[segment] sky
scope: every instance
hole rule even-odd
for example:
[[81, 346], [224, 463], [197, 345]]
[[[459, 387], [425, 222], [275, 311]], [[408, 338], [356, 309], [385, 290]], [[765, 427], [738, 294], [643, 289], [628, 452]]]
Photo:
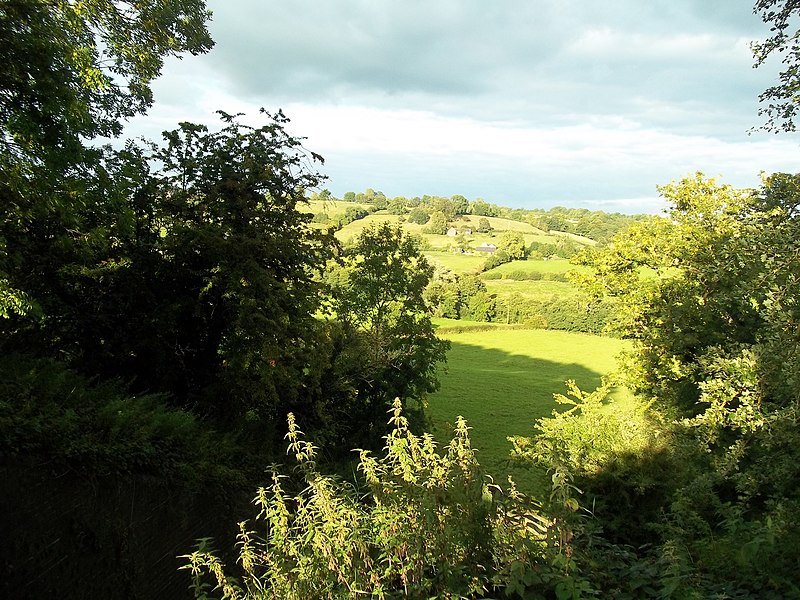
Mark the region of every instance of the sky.
[[217, 125], [215, 111], [242, 112], [256, 125], [260, 107], [272, 112], [280, 109], [290, 118], [289, 133], [306, 138], [304, 146], [326, 158], [318, 170], [330, 178], [324, 185], [336, 196], [372, 188], [389, 196], [456, 195], [519, 208], [578, 207], [624, 213], [661, 212], [666, 206], [656, 187], [699, 171], [737, 187], [757, 187], [761, 172], [798, 172], [798, 137], [755, 130], [765, 120], [758, 115], [758, 94], [777, 80], [777, 63], [754, 70], [749, 42], [765, 37], [769, 29], [752, 11], [752, 3], [740, 0], [497, 0], [405, 0], [401, 3], [376, 0], [207, 0], [213, 15], [209, 28], [216, 45], [207, 55], [168, 60], [160, 78], [153, 84], [155, 103], [147, 115], [130, 121], [125, 134], [155, 139], [182, 120]]

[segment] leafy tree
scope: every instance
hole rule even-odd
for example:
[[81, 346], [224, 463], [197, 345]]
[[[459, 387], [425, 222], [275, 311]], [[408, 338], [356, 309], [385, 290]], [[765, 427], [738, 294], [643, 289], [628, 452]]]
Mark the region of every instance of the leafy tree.
[[480, 233], [487, 233], [492, 232], [493, 228], [487, 218], [481, 217], [478, 222], [478, 226], [476, 231]]
[[430, 215], [422, 208], [416, 207], [410, 211], [408, 218], [408, 222], [425, 225], [430, 219]]
[[437, 196], [429, 199], [426, 204], [429, 206], [432, 213], [441, 212], [448, 221], [453, 219], [457, 216], [456, 205], [451, 199]]
[[369, 211], [357, 206], [348, 206], [345, 210], [345, 212], [337, 218], [337, 224], [339, 228], [343, 227], [354, 221], [362, 219], [369, 215]]
[[754, 7], [754, 13], [758, 14], [765, 24], [769, 25], [771, 35], [761, 42], [753, 42], [751, 46], [755, 60], [755, 67], [763, 66], [772, 55], [781, 56], [785, 68], [778, 74], [779, 83], [768, 88], [760, 94], [759, 101], [769, 103], [759, 110], [759, 115], [768, 117], [763, 128], [776, 133], [782, 131], [786, 132], [795, 131], [796, 126], [794, 121], [797, 115], [798, 107], [797, 91], [800, 86], [800, 72], [797, 68], [800, 64], [800, 30], [794, 25], [800, 6], [795, 0], [757, 0]]
[[38, 0], [5, 1], [0, 9], [0, 196], [3, 200], [0, 207], [0, 269], [0, 313], [5, 315], [36, 312], [39, 298], [9, 279], [6, 230], [15, 229], [41, 234], [63, 247], [73, 231], [87, 236], [90, 228], [78, 215], [76, 196], [85, 197], [95, 178], [103, 176], [98, 167], [99, 151], [84, 148], [84, 139], [120, 134], [123, 120], [145, 111], [153, 101], [149, 83], [159, 74], [165, 56], [206, 52], [212, 45], [205, 24], [210, 16], [202, 0], [158, 0], [147, 4], [98, 0], [90, 2], [42, 2]]
[[[800, 367], [795, 324], [800, 316], [795, 291], [800, 272], [798, 260], [800, 177], [778, 173], [765, 179], [760, 190], [737, 190], [698, 175], [660, 188], [673, 206], [669, 218], [638, 224], [616, 237], [613, 246], [594, 254], [595, 276], [586, 279], [586, 285], [620, 300], [624, 331], [637, 342], [627, 370], [629, 383], [667, 417], [666, 433], [672, 437], [673, 459], [668, 468], [648, 469], [648, 463], [666, 464], [657, 456], [645, 458], [637, 465], [618, 457], [628, 474], [615, 480], [615, 495], [626, 480], [638, 488], [625, 492], [626, 498], [642, 497], [642, 489], [657, 495], [639, 505], [651, 523], [666, 513], [658, 534], [645, 541], [661, 543], [662, 558], [674, 548], [684, 548], [687, 564], [702, 565], [703, 575], [717, 582], [735, 582], [725, 589], [770, 590], [778, 597], [796, 594], [793, 566], [798, 560], [795, 541], [800, 533], [791, 515], [800, 509], [800, 496], [792, 483], [799, 475], [797, 422], [800, 414], [798, 378]], [[624, 534], [627, 524], [613, 533], [629, 544], [635, 542]], [[737, 554], [731, 548], [758, 548], [757, 552]], [[648, 267], [650, 275], [642, 278], [641, 267]]]
[[498, 250], [504, 251], [508, 257], [509, 260], [524, 260], [526, 256], [526, 247], [524, 237], [520, 232], [512, 231], [506, 231], [501, 236], [497, 245]]
[[81, 138], [92, 138], [98, 135], [112, 136], [120, 133], [123, 120], [145, 111], [152, 103], [151, 81], [159, 75], [165, 56], [205, 52], [213, 46], [205, 26], [210, 14], [201, 0], [157, 0], [146, 4], [103, 0], [88, 2], [41, 2], [36, 0], [4, 2], [0, 18], [0, 119], [4, 142], [3, 154], [33, 157], [40, 160], [50, 153], [72, 151], [79, 147]]
[[367, 227], [344, 253], [342, 267], [331, 276], [331, 282], [334, 313], [347, 329], [357, 332], [363, 341], [362, 366], [365, 378], [370, 381], [363, 394], [381, 412], [392, 398], [420, 398], [437, 388], [438, 384], [435, 374], [436, 364], [445, 360], [446, 343], [436, 338], [422, 294], [433, 271], [421, 252], [419, 238], [405, 234], [401, 227], [382, 222]]
[[436, 211], [431, 214], [425, 230], [428, 233], [439, 235], [446, 235], [448, 228], [448, 220], [444, 213], [440, 211]]
[[404, 198], [400, 197], [397, 197], [390, 200], [387, 207], [390, 214], [399, 215], [403, 215], [407, 213], [406, 203]]
[[471, 203], [470, 208], [470, 213], [474, 215], [485, 216], [489, 216], [494, 217], [499, 215], [498, 211], [496, 207], [480, 199], [476, 199]]
[[460, 233], [456, 235], [453, 241], [453, 248], [460, 252], [468, 252], [471, 248], [471, 240], [468, 239], [464, 233]]
[[452, 204], [455, 215], [466, 215], [469, 211], [469, 202], [464, 196], [460, 195], [453, 195], [450, 200]]
[[457, 319], [468, 319], [478, 321], [491, 321], [495, 314], [495, 299], [488, 293], [485, 283], [479, 277], [472, 275], [461, 275], [446, 271], [442, 273], [437, 273], [437, 278], [429, 284], [425, 291], [425, 300], [435, 316]]
[[149, 150], [130, 145], [124, 153], [110, 153], [96, 188], [87, 191], [80, 210], [71, 211], [83, 231], [57, 233], [55, 246], [48, 231], [17, 226], [4, 232], [13, 251], [4, 265], [14, 281], [37, 297], [46, 317], [34, 323], [12, 318], [4, 323], [4, 347], [45, 353], [65, 358], [88, 374], [124, 378], [137, 390], [170, 392], [178, 402], [190, 404], [205, 414], [229, 421], [245, 418], [272, 424], [281, 408], [293, 405], [304, 382], [304, 364], [312, 349], [313, 313], [317, 310], [318, 276], [329, 254], [330, 240], [324, 233], [306, 226], [312, 215], [297, 209], [305, 200], [301, 190], [319, 185], [321, 176], [304, 168], [310, 157], [284, 129], [287, 119], [279, 113], [258, 129], [239, 125], [232, 116], [222, 115], [226, 126], [218, 133], [187, 123], [165, 135], [166, 146]]

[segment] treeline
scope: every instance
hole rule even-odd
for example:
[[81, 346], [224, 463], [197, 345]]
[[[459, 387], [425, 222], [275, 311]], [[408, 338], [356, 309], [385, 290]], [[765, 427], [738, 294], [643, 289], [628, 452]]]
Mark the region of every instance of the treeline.
[[[365, 205], [397, 215], [406, 215], [411, 222], [425, 224], [432, 220], [434, 225], [430, 232], [444, 234], [447, 230], [447, 223], [461, 216], [496, 217], [527, 223], [546, 232], [553, 230], [583, 236], [601, 243], [607, 242], [617, 233], [631, 224], [644, 219], [647, 215], [631, 215], [590, 210], [582, 208], [567, 208], [559, 206], [549, 209], [526, 209], [505, 207], [490, 203], [480, 198], [469, 200], [460, 194], [449, 197], [423, 195], [409, 198], [402, 196], [389, 198], [382, 192], [369, 188], [363, 192], [346, 192], [340, 200]], [[311, 195], [311, 200], [338, 200], [326, 189]]]
[[[444, 234], [447, 230], [446, 223], [464, 215], [472, 215], [480, 217], [497, 217], [529, 224], [546, 232], [553, 230], [575, 234], [603, 243], [608, 241], [618, 232], [630, 225], [647, 217], [646, 215], [630, 215], [619, 213], [609, 213], [599, 210], [594, 211], [584, 208], [566, 208], [559, 206], [549, 209], [533, 209], [511, 208], [490, 203], [480, 198], [469, 200], [458, 194], [449, 197], [424, 195], [411, 197], [399, 196], [389, 198], [382, 192], [368, 188], [363, 192], [346, 192], [340, 200], [366, 205], [396, 215], [406, 215], [410, 222], [424, 224], [433, 219], [435, 225], [430, 232]], [[311, 195], [311, 200], [338, 200], [326, 189]], [[445, 226], [439, 225], [444, 220]]]
[[[493, 278], [491, 272], [480, 275], [461, 275], [446, 271], [436, 273], [425, 291], [425, 299], [434, 316], [455, 319], [523, 325], [534, 328], [601, 334], [610, 334], [609, 326], [614, 320], [617, 307], [613, 301], [587, 298], [572, 294], [565, 296], [554, 295], [539, 299], [527, 298], [520, 294], [512, 294], [501, 298], [488, 292], [484, 280]], [[516, 275], [512, 272], [507, 275], [510, 279], [518, 277], [522, 280], [540, 280], [567, 281], [567, 276], [562, 274], [522, 273]]]

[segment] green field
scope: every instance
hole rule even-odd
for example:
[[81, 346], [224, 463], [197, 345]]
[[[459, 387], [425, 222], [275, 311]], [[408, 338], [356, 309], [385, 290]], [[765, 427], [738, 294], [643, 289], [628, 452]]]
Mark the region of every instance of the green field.
[[[593, 240], [562, 232], [555, 231], [547, 233], [526, 223], [503, 218], [487, 217], [494, 230], [490, 233], [475, 233], [466, 236], [473, 248], [483, 243], [497, 242], [503, 231], [514, 231], [522, 233], [527, 246], [533, 242], [546, 243], [555, 243], [557, 237], [566, 236], [581, 244], [595, 244]], [[366, 227], [372, 224], [381, 222], [400, 223], [402, 218], [398, 215], [391, 215], [384, 211], [380, 211], [346, 225], [335, 236], [342, 241], [347, 241], [358, 235]], [[402, 221], [403, 228], [408, 232], [421, 234], [433, 250], [446, 250], [454, 243], [452, 236], [428, 234], [424, 232], [426, 226]], [[332, 218], [343, 213], [348, 206], [366, 207], [366, 205], [336, 201], [312, 201], [307, 210], [314, 213], [325, 212]], [[479, 217], [471, 216], [467, 219], [459, 218], [449, 223], [460, 230], [468, 227], [474, 230], [478, 225]]]
[[581, 292], [579, 288], [568, 282], [541, 280], [525, 280], [519, 281], [506, 279], [504, 280], [488, 280], [484, 282], [489, 293], [494, 295], [501, 300], [512, 295], [519, 295], [530, 300], [550, 300], [553, 296], [568, 297], [578, 296]]
[[458, 321], [446, 322], [440, 320], [441, 336], [452, 343], [446, 368], [440, 371], [441, 389], [429, 398], [429, 411], [434, 435], [440, 440], [446, 440], [458, 415], [465, 417], [472, 429], [471, 438], [482, 466], [500, 483], [510, 473], [523, 489], [534, 491], [542, 489], [544, 474], [535, 470], [508, 464], [508, 457], [511, 446], [506, 437], [510, 435], [532, 435], [537, 418], [548, 416], [557, 405], [552, 394], [565, 392], [564, 380], [575, 379], [582, 389], [594, 389], [600, 382], [601, 376], [615, 370], [617, 354], [627, 345], [623, 340], [567, 332], [508, 328], [502, 326], [475, 328], [466, 327], [462, 332], [452, 328]]
[[540, 260], [528, 260], [514, 261], [502, 264], [486, 273], [496, 273], [509, 274], [517, 272], [530, 273], [536, 272], [544, 274], [564, 274], [570, 271], [587, 272], [591, 272], [591, 268], [584, 265], [577, 265], [573, 264], [568, 260], [562, 259]]
[[306, 204], [298, 204], [298, 209], [304, 212], [319, 213], [326, 213], [331, 217], [344, 213], [348, 207], [353, 207], [366, 209], [370, 206], [367, 204], [347, 202], [336, 200], [328, 200], [324, 201], [318, 200], [311, 200]]
[[461, 273], [472, 274], [477, 272], [486, 260], [486, 255], [468, 254], [455, 254], [451, 252], [433, 251], [426, 251], [424, 254], [430, 263], [435, 266], [440, 266], [456, 273]]

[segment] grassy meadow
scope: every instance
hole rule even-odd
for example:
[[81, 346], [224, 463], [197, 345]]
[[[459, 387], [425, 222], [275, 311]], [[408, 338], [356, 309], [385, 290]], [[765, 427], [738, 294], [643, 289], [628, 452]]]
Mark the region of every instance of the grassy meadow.
[[[512, 475], [522, 489], [536, 493], [542, 489], [545, 473], [509, 463], [508, 458], [511, 446], [506, 437], [512, 435], [530, 435], [534, 433], [536, 420], [550, 415], [557, 406], [552, 394], [565, 392], [564, 381], [574, 378], [582, 389], [594, 389], [600, 382], [601, 377], [616, 368], [616, 356], [627, 346], [624, 340], [558, 331], [522, 329], [439, 319], [440, 335], [452, 343], [446, 367], [440, 370], [441, 390], [430, 396], [428, 412], [434, 435], [441, 440], [447, 440], [458, 414], [466, 418], [471, 428], [471, 438], [482, 466], [499, 482], [505, 481], [507, 475]], [[630, 399], [624, 390], [616, 390], [613, 400], [621, 402]]]
[[572, 264], [569, 260], [561, 259], [552, 259], [548, 260], [538, 259], [528, 259], [530, 260], [514, 261], [500, 265], [491, 270], [493, 274], [497, 273], [510, 276], [516, 273], [533, 273], [552, 274], [565, 274], [571, 271], [586, 272], [590, 272], [591, 268], [587, 266]]
[[531, 300], [547, 300], [553, 296], [574, 297], [581, 293], [573, 284], [565, 282], [544, 280], [530, 281], [524, 280], [520, 281], [507, 279], [488, 280], [484, 282], [489, 293], [494, 294], [501, 303], [506, 298], [513, 295], [518, 295]]
[[479, 272], [486, 260], [486, 256], [477, 254], [456, 254], [452, 252], [431, 250], [424, 253], [430, 264], [458, 273], [473, 274]]

